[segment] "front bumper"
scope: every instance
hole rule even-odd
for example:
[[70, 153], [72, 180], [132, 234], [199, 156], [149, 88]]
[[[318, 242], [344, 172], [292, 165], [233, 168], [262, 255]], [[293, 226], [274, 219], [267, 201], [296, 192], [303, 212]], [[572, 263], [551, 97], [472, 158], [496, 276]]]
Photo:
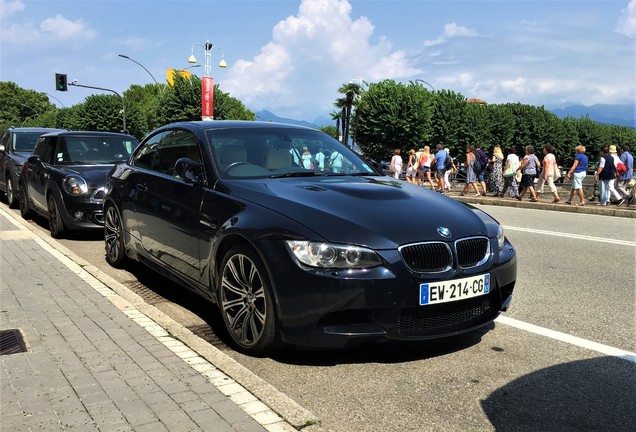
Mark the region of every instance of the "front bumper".
[[60, 212], [66, 227], [70, 230], [96, 230], [103, 229], [104, 225], [103, 208], [103, 201], [95, 201], [75, 200], [66, 198], [64, 208], [60, 209]]
[[[321, 272], [301, 269], [291, 258], [281, 242], [268, 242], [258, 247], [270, 271], [270, 276], [277, 301], [277, 310], [281, 331], [281, 338], [286, 342], [298, 346], [328, 348], [339, 348], [362, 341], [373, 340], [400, 340], [409, 341], [430, 339], [450, 336], [474, 330], [492, 322], [510, 303], [516, 279], [516, 257], [513, 247], [507, 242], [503, 250], [493, 255], [483, 264], [468, 270], [451, 269], [443, 274], [427, 275], [413, 273], [407, 269], [397, 251], [381, 251], [387, 265], [362, 272]], [[450, 280], [489, 272], [491, 276], [491, 292], [487, 295], [453, 302], [424, 306], [419, 305], [419, 283], [443, 280]]]

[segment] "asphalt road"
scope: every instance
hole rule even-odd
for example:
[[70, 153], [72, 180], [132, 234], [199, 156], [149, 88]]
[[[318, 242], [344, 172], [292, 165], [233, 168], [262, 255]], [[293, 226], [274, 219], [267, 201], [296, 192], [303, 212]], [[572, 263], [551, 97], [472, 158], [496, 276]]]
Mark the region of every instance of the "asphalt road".
[[[273, 358], [250, 358], [227, 348], [213, 333], [220, 328], [213, 308], [186, 291], [140, 267], [130, 267], [130, 272], [111, 269], [103, 259], [103, 240], [100, 235], [91, 236], [81, 235], [60, 242], [74, 252], [137, 292], [156, 306], [216, 345], [229, 355], [318, 416], [324, 429], [340, 432], [353, 431], [631, 431], [636, 421], [636, 362], [606, 354], [613, 348], [635, 352], [635, 310], [636, 222], [632, 219], [503, 207], [479, 206], [501, 222], [518, 253], [518, 280], [511, 309], [504, 315], [522, 328], [499, 322], [479, 333], [426, 344], [384, 344], [343, 351], [306, 351], [288, 350]], [[47, 230], [46, 222], [36, 221], [43, 231]]]

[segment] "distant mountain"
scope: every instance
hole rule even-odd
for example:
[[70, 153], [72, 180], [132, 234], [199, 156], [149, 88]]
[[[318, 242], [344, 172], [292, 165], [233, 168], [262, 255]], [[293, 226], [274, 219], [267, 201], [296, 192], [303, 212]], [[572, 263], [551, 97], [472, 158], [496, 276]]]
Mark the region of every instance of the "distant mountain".
[[[619, 105], [597, 104], [591, 106], [575, 105], [551, 108], [545, 107], [551, 112], [558, 116], [559, 118], [572, 117], [576, 119], [587, 116], [593, 121], [606, 124], [611, 124], [630, 127], [636, 129], [636, 118], [635, 105]], [[269, 121], [288, 124], [300, 125], [317, 129], [321, 126], [334, 124], [334, 121], [327, 117], [320, 117], [311, 122], [280, 117], [269, 111], [265, 110], [255, 112], [258, 121]]]
[[259, 121], [267, 121], [288, 124], [298, 125], [318, 129], [319, 125], [305, 121], [279, 117], [272, 112], [266, 110], [263, 110], [255, 112], [256, 118]]
[[589, 116], [590, 120], [601, 123], [611, 124], [636, 128], [636, 114], [634, 105], [619, 105], [597, 104], [592, 106], [574, 105], [557, 108], [548, 109], [560, 118], [564, 118], [569, 116], [577, 119], [581, 117]]

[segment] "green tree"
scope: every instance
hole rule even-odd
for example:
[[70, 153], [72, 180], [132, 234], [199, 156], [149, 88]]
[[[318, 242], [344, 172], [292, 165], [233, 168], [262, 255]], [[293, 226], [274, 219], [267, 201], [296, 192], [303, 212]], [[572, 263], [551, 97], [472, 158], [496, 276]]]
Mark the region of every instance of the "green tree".
[[[80, 104], [75, 116], [71, 121], [73, 124], [73, 129], [92, 131], [100, 131], [121, 132], [123, 129], [123, 110], [122, 99], [116, 95], [91, 95], [86, 98], [85, 103]], [[139, 139], [145, 135], [148, 129], [145, 117], [136, 105], [125, 104], [126, 128], [129, 133]]]
[[349, 135], [351, 128], [350, 122], [352, 115], [352, 111], [357, 99], [363, 91], [361, 85], [354, 83], [349, 83], [341, 86], [337, 91], [345, 96], [339, 103], [344, 110], [342, 122], [343, 122], [343, 143], [348, 145]]
[[127, 90], [122, 93], [128, 105], [135, 105], [146, 119], [148, 130], [147, 132], [163, 125], [161, 124], [158, 118], [158, 114], [161, 94], [162, 94], [163, 89], [167, 86], [153, 83], [142, 86], [135, 84], [131, 85]]
[[476, 117], [474, 120], [475, 124], [471, 124], [472, 129], [469, 129], [469, 125], [467, 122], [467, 105], [466, 98], [459, 93], [447, 90], [441, 90], [437, 92], [432, 104], [432, 110], [430, 126], [430, 138], [428, 142], [432, 150], [440, 143], [451, 150], [451, 154], [463, 154], [465, 147], [470, 144], [476, 144], [475, 140], [481, 137], [473, 130], [479, 126]]
[[[180, 121], [192, 121], [201, 120], [201, 97], [202, 93], [201, 84], [201, 79], [195, 75], [192, 75], [190, 80], [179, 75], [175, 75], [174, 80], [174, 85], [167, 88], [161, 96], [158, 114], [159, 121], [164, 124]], [[218, 120], [255, 120], [256, 117], [254, 113], [244, 107], [240, 101], [221, 91], [217, 85], [214, 86], [214, 118]]]
[[0, 82], [0, 120], [3, 130], [10, 126], [21, 126], [29, 124], [38, 123], [31, 120], [35, 119], [45, 113], [56, 109], [55, 105], [50, 103], [46, 94], [32, 90], [23, 89], [14, 82]]
[[513, 146], [513, 142], [515, 119], [510, 110], [504, 106], [498, 105], [489, 105], [488, 110], [490, 127], [491, 141], [493, 145], [500, 145], [504, 152]]
[[337, 127], [332, 125], [325, 125], [327, 126], [323, 126], [319, 127], [319, 130], [337, 139], [339, 138], [339, 131]]
[[392, 80], [386, 80], [379, 83], [370, 85], [367, 91], [362, 96], [356, 114], [360, 118], [357, 130], [357, 142], [359, 147], [368, 157], [378, 160], [386, 159], [390, 157], [394, 149], [399, 148], [404, 153], [410, 148], [415, 147], [428, 140], [428, 105], [430, 93], [418, 86], [399, 84]]

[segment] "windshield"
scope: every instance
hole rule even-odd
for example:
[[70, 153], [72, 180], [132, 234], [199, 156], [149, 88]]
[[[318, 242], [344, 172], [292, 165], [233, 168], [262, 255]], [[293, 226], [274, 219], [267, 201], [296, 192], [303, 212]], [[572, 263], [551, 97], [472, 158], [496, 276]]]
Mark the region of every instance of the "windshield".
[[206, 134], [212, 150], [215, 165], [222, 178], [266, 178], [329, 175], [378, 175], [369, 165], [355, 153], [330, 136], [318, 131], [300, 129], [267, 127], [265, 128], [235, 128], [206, 130]]
[[55, 159], [56, 163], [63, 164], [112, 164], [127, 161], [138, 142], [131, 137], [101, 137], [97, 136], [85, 137], [66, 136], [60, 143], [56, 152]]
[[20, 152], [32, 152], [42, 132], [14, 132], [13, 137], [13, 150]]

